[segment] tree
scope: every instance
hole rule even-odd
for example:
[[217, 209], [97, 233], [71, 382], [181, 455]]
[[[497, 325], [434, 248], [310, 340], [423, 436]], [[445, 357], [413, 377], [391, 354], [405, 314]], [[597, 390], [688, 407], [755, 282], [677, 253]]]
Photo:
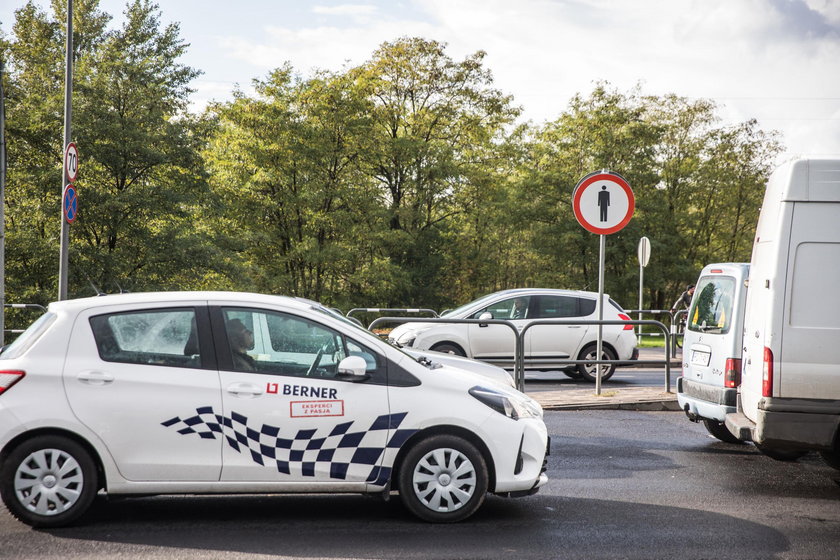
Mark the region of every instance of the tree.
[[[194, 287], [222, 283], [207, 233], [196, 221], [197, 209], [208, 195], [198, 154], [197, 123], [185, 115], [189, 83], [199, 72], [176, 62], [187, 47], [178, 37], [178, 25], [161, 26], [158, 8], [146, 0], [135, 0], [126, 7], [126, 21], [120, 30], [105, 31], [110, 17], [98, 10], [98, 0], [82, 0], [74, 5], [74, 91], [73, 136], [81, 151], [81, 172], [77, 185], [80, 198], [80, 217], [71, 228], [70, 295], [92, 295], [94, 287], [105, 291]], [[43, 302], [54, 299], [60, 213], [63, 101], [63, 35], [64, 3], [55, 0], [52, 18], [29, 3], [16, 13], [13, 39], [9, 43], [9, 56], [12, 68], [10, 106], [10, 196], [10, 267], [20, 270], [9, 291], [27, 300]]]

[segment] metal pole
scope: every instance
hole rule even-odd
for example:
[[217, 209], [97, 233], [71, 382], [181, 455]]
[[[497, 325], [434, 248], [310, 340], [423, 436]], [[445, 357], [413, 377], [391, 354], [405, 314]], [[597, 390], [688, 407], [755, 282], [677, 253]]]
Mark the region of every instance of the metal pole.
[[4, 65], [3, 61], [0, 57], [0, 305], [3, 305], [0, 309], [0, 347], [5, 346], [5, 339], [4, 335], [5, 331], [5, 195], [6, 161], [5, 122], [5, 99], [3, 87]]
[[[638, 320], [642, 321], [642, 315], [641, 311], [643, 308], [643, 288], [644, 266], [640, 264], [639, 290], [638, 303], [638, 308], [640, 311], [638, 314]], [[641, 323], [638, 327], [637, 345], [641, 345], [642, 336], [642, 327]]]
[[[65, 99], [64, 130], [62, 152], [62, 193], [60, 206], [63, 206], [64, 193], [69, 183], [68, 183], [65, 171], [64, 153], [71, 137], [71, 120], [72, 108], [71, 104], [72, 94], [72, 70], [73, 48], [72, 11], [73, 0], [67, 0], [66, 45]], [[67, 293], [69, 257], [69, 223], [65, 220], [63, 208], [60, 208], [61, 233], [60, 242], [60, 253], [58, 299], [63, 300], [67, 299]]]
[[[600, 235], [599, 252], [598, 308], [599, 310], [598, 317], [598, 321], [603, 321], [604, 310], [603, 312], [604, 282], [605, 254], [605, 243], [606, 235]], [[603, 326], [600, 322], [598, 325], [597, 348], [596, 360], [602, 360], [603, 336]], [[596, 364], [596, 395], [601, 395], [601, 364]]]

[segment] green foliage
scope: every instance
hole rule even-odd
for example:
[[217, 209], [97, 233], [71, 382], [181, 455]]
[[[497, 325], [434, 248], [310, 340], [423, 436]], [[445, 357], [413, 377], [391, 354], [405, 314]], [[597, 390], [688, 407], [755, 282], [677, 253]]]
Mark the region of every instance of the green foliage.
[[[762, 132], [752, 120], [733, 127], [719, 126], [714, 103], [671, 96], [652, 97], [598, 83], [589, 95], [577, 95], [556, 119], [536, 126], [516, 124], [520, 111], [511, 97], [496, 89], [481, 50], [457, 62], [440, 42], [406, 37], [381, 45], [364, 64], [334, 72], [320, 71], [302, 77], [287, 63], [255, 82], [256, 95], [239, 92], [196, 117], [186, 111], [191, 82], [200, 72], [179, 62], [187, 47], [176, 24], [163, 25], [158, 7], [147, 0], [130, 1], [123, 26], [109, 31], [110, 16], [100, 11], [98, 0], [76, 0], [74, 8], [74, 64], [73, 137], [81, 149], [80, 217], [71, 228], [70, 293], [77, 297], [101, 290], [234, 289], [303, 296], [341, 307], [451, 307], [498, 289], [531, 286], [597, 289], [598, 239], [578, 225], [571, 210], [572, 189], [584, 175], [602, 168], [626, 177], [636, 195], [636, 216], [624, 230], [607, 238], [606, 290], [619, 302], [635, 308], [638, 275], [635, 249], [642, 234], [652, 239], [653, 256], [645, 274], [650, 307], [663, 308], [708, 261], [747, 260], [766, 177], [780, 148], [774, 134]], [[6, 76], [9, 161], [7, 192], [7, 301], [47, 303], [56, 294], [62, 158], [64, 2], [55, 0], [51, 16], [29, 2], [17, 11], [12, 34], [0, 42], [10, 72]]]

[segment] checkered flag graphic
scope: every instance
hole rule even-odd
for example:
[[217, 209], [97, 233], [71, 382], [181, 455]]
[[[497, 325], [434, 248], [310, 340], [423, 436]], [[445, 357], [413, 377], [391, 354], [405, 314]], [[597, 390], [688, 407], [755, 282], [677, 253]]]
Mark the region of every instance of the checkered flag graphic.
[[[273, 466], [282, 474], [314, 477], [317, 473], [326, 473], [333, 479], [363, 479], [376, 485], [384, 485], [390, 477], [391, 468], [383, 466], [392, 464], [398, 450], [417, 430], [399, 428], [407, 413], [398, 413], [378, 416], [366, 430], [353, 430], [355, 422], [349, 421], [335, 425], [328, 433], [319, 434], [317, 429], [302, 429], [293, 434], [281, 436], [279, 427], [263, 424], [259, 430], [249, 427], [247, 417], [233, 411], [229, 417], [215, 413], [211, 406], [197, 408], [195, 415], [183, 419], [176, 417], [162, 422], [162, 426], [174, 428], [181, 435], [195, 434], [204, 439], [224, 438], [232, 449], [240, 453], [247, 453], [255, 463], [265, 466]], [[382, 430], [390, 431], [391, 435], [385, 446], [380, 446]]]

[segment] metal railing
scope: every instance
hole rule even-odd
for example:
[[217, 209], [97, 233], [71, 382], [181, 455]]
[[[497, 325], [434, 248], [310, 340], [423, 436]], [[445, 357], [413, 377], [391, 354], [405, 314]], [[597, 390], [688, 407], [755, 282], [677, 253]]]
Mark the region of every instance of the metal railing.
[[[47, 310], [45, 306], [38, 304], [4, 304], [4, 308], [17, 309], [33, 309], [38, 310], [44, 314]], [[4, 333], [15, 334], [19, 334], [23, 333], [25, 329], [4, 329]], [[5, 339], [3, 341], [5, 344]]]
[[[635, 309], [631, 310], [625, 310], [625, 314], [650, 315], [666, 315], [670, 318], [671, 350], [672, 354], [676, 354], [676, 350], [678, 345], [678, 338], [682, 333], [678, 332], [679, 320], [683, 315], [687, 315], [688, 310], [679, 310], [675, 312], [668, 310], [654, 310], [646, 309], [640, 310]], [[641, 343], [641, 338], [644, 336], [659, 337], [661, 333], [647, 333], [641, 332], [641, 325], [637, 333], [638, 343]]]
[[[507, 320], [457, 319], [394, 317], [381, 317], [374, 320], [369, 326], [368, 331], [383, 323], [405, 323], [416, 322], [451, 324], [472, 324], [487, 325], [494, 324], [505, 325], [514, 332], [514, 380], [517, 388], [524, 393], [524, 335], [532, 327], [542, 325], [619, 325], [634, 324], [652, 326], [661, 330], [666, 341], [665, 350], [665, 360], [634, 361], [620, 360], [603, 360], [551, 359], [550, 363], [571, 365], [586, 364], [593, 364], [597, 366], [610, 364], [623, 365], [665, 365], [665, 389], [666, 393], [671, 393], [671, 335], [667, 326], [659, 321], [647, 320], [602, 320], [568, 320], [536, 319], [528, 322], [520, 329], [514, 324]], [[529, 364], [544, 363], [548, 360], [542, 360], [535, 358], [529, 358]]]
[[[352, 314], [357, 313], [410, 313], [415, 314], [426, 313], [431, 314], [433, 318], [439, 317], [438, 313], [435, 310], [423, 308], [352, 308], [345, 316], [352, 319]], [[368, 327], [369, 331], [372, 327], [372, 323]]]

